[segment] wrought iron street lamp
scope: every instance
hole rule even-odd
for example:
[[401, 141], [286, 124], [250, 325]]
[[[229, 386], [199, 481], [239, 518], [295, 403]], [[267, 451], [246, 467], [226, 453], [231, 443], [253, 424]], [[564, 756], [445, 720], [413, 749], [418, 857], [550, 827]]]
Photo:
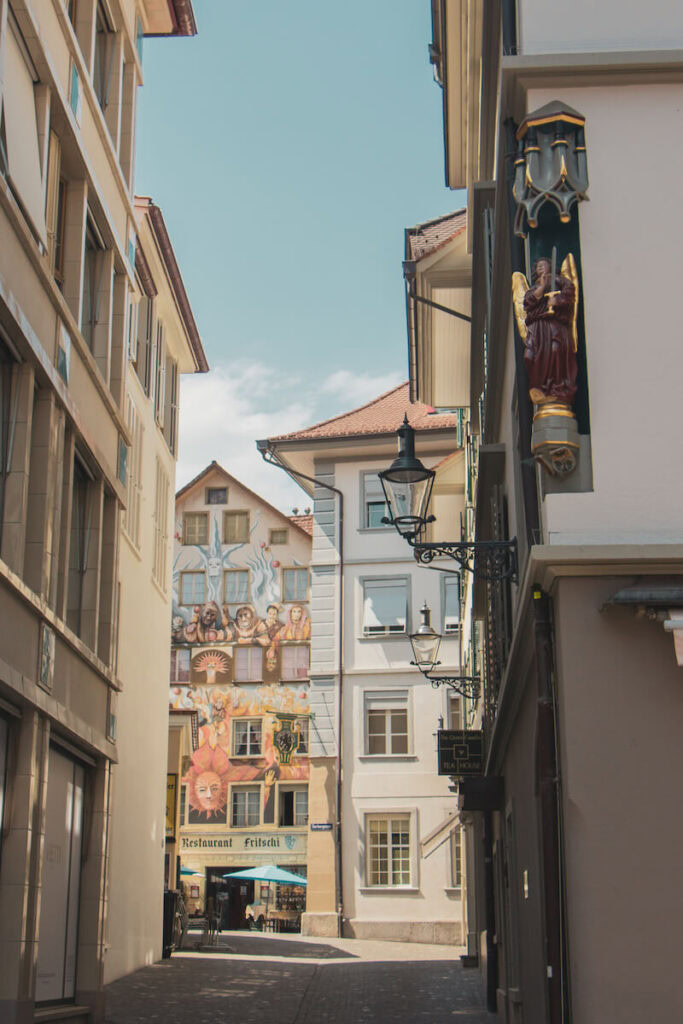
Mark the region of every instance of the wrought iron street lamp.
[[480, 677], [439, 675], [435, 671], [441, 663], [437, 659], [442, 635], [435, 631], [431, 624], [431, 610], [425, 602], [421, 610], [422, 622], [416, 633], [409, 635], [415, 659], [411, 664], [416, 666], [435, 688], [445, 684], [462, 696], [477, 701], [480, 691]]
[[415, 434], [407, 419], [407, 414], [398, 432], [399, 452], [389, 469], [379, 472], [379, 476], [390, 515], [383, 518], [383, 522], [393, 525], [413, 548], [416, 561], [428, 565], [437, 557], [449, 557], [458, 562], [461, 568], [481, 578], [493, 581], [511, 580], [517, 582], [517, 539], [492, 541], [423, 542], [419, 538], [427, 524], [436, 520], [428, 511], [435, 474], [434, 470], [427, 469], [415, 455]]

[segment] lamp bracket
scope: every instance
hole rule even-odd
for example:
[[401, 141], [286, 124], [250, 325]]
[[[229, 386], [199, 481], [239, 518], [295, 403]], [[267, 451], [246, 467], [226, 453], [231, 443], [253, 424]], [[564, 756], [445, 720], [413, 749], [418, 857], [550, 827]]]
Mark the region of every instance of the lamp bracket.
[[[446, 685], [463, 697], [476, 701], [480, 695], [480, 676], [474, 676], [456, 675], [458, 676], [438, 675], [434, 674], [428, 670], [423, 670], [416, 661], [410, 661], [411, 665], [419, 668], [422, 673], [430, 682], [433, 688], [438, 688], [443, 685]], [[435, 662], [436, 666], [441, 662]]]
[[509, 580], [517, 584], [518, 576], [517, 539], [502, 541], [450, 542], [419, 542], [414, 534], [406, 537], [413, 550], [415, 559], [419, 564], [428, 565], [437, 557], [449, 557], [458, 562], [462, 570], [468, 571], [479, 578], [491, 581], [502, 581]]

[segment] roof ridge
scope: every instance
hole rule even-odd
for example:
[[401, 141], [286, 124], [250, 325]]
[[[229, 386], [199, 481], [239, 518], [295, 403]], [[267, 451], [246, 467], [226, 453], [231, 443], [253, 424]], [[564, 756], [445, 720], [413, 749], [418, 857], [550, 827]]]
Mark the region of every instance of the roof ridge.
[[[318, 422], [287, 435], [281, 435], [277, 439], [295, 436], [300, 433], [304, 432], [308, 432], [339, 420], [348, 418], [350, 416], [378, 403], [380, 401], [409, 384], [409, 381], [403, 381], [399, 384], [369, 401], [355, 408], [348, 411]], [[407, 404], [411, 404], [409, 400]]]

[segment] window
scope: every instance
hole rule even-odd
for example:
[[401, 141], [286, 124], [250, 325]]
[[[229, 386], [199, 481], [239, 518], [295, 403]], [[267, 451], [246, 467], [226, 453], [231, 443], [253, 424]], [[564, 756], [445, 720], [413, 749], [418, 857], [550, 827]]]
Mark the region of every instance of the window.
[[233, 827], [251, 827], [260, 825], [260, 787], [233, 787], [232, 792], [232, 808], [231, 823]]
[[154, 399], [155, 419], [158, 424], [163, 430], [166, 398], [165, 392], [166, 382], [166, 353], [165, 330], [164, 325], [158, 320], [157, 325], [157, 340], [154, 355]]
[[393, 635], [407, 633], [408, 582], [406, 578], [376, 579], [363, 581], [363, 618], [362, 629], [364, 637]]
[[365, 750], [367, 755], [388, 755], [407, 754], [409, 750], [408, 715], [408, 694], [404, 691], [391, 692], [379, 691], [365, 694], [365, 709], [366, 739]]
[[208, 513], [202, 512], [186, 512], [183, 516], [183, 544], [190, 545], [204, 545], [208, 544], [209, 536], [209, 520]]
[[206, 599], [206, 574], [202, 571], [191, 571], [189, 572], [181, 572], [180, 583], [180, 605], [188, 605], [203, 604]]
[[460, 698], [449, 694], [448, 703], [448, 728], [452, 730], [457, 730], [462, 729], [462, 707]]
[[299, 726], [299, 744], [296, 753], [300, 755], [307, 754], [309, 753], [309, 718], [301, 718], [296, 721]]
[[109, 103], [109, 97], [112, 78], [115, 44], [116, 35], [113, 31], [103, 4], [98, 3], [96, 13], [96, 30], [93, 75], [93, 86], [101, 109], [105, 111]]
[[249, 541], [249, 511], [226, 511], [223, 515], [223, 543], [245, 543]]
[[458, 824], [451, 833], [450, 840], [451, 875], [451, 883], [454, 888], [460, 888], [462, 885], [462, 864], [463, 860], [462, 855], [462, 828]]
[[362, 474], [362, 496], [361, 527], [365, 529], [391, 528], [390, 525], [382, 523], [382, 518], [389, 515], [379, 477], [376, 472]]
[[367, 849], [368, 853], [367, 880], [369, 886], [398, 887], [411, 885], [410, 845], [410, 820], [408, 815], [393, 815], [389, 817], [367, 817]]
[[269, 545], [283, 545], [288, 543], [288, 529], [271, 529], [269, 532]]
[[458, 633], [460, 628], [460, 577], [457, 575], [448, 575], [443, 577], [443, 626], [444, 634], [449, 634]]
[[259, 646], [239, 646], [235, 648], [234, 659], [234, 681], [239, 682], [262, 681], [262, 660], [263, 648]]
[[165, 406], [163, 416], [163, 435], [172, 454], [177, 455], [178, 390], [179, 375], [177, 363], [168, 354], [166, 358], [165, 381]]
[[150, 396], [153, 382], [152, 367], [155, 311], [153, 297], [147, 295], [139, 284], [141, 296], [138, 306], [137, 315], [137, 335], [136, 356], [134, 362], [134, 368], [146, 394]]
[[176, 683], [188, 682], [190, 677], [190, 648], [175, 648], [171, 650], [170, 677], [170, 681]]
[[291, 786], [285, 787], [279, 786], [279, 826], [306, 826], [308, 822], [308, 786]]
[[154, 523], [154, 541], [153, 578], [161, 588], [165, 590], [167, 585], [168, 528], [168, 511], [170, 487], [169, 479], [162, 466], [161, 462], [157, 457], [156, 468], [156, 477]]
[[246, 603], [249, 599], [249, 570], [224, 570], [224, 602], [229, 604]]
[[88, 215], [86, 225], [83, 277], [83, 287], [81, 317], [81, 331], [88, 346], [93, 352], [95, 339], [95, 329], [99, 321], [99, 312], [104, 264], [103, 254], [105, 247], [101, 236], [92, 217]]
[[91, 478], [80, 459], [74, 458], [70, 535], [68, 587], [67, 600], [67, 624], [77, 635], [81, 636], [83, 625], [84, 597], [84, 583], [89, 564], [92, 507], [93, 503], [90, 491]]
[[217, 505], [223, 505], [227, 504], [227, 487], [211, 487], [206, 489], [206, 504]]
[[292, 680], [307, 679], [309, 675], [309, 649], [308, 644], [297, 646], [283, 646], [282, 650], [281, 671], [281, 680]]
[[282, 570], [282, 598], [283, 602], [299, 602], [308, 600], [309, 578], [309, 572], [307, 568], [287, 568]]
[[186, 823], [186, 815], [187, 793], [187, 785], [181, 783], [180, 792], [180, 803], [179, 824], [182, 828]]
[[124, 530], [135, 547], [140, 548], [140, 531], [142, 492], [142, 451], [143, 427], [139, 413], [132, 399], [128, 395], [127, 408], [127, 422], [132, 440], [129, 460], [127, 486], [127, 507], [124, 514]]
[[261, 719], [239, 719], [233, 718], [233, 741], [232, 756], [236, 757], [247, 756], [260, 756], [262, 745], [262, 728]]

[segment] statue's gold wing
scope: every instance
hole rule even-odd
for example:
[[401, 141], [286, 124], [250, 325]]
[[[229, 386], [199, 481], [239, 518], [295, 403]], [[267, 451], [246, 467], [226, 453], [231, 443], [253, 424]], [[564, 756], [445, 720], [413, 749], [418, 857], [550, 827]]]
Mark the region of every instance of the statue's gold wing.
[[523, 342], [525, 342], [527, 337], [526, 316], [524, 309], [524, 296], [529, 289], [529, 285], [524, 274], [520, 272], [514, 272], [512, 275], [512, 290], [514, 310], [519, 333]]
[[572, 333], [573, 349], [576, 353], [578, 345], [577, 322], [579, 295], [579, 287], [578, 272], [573, 254], [570, 251], [561, 265], [561, 275], [571, 280], [574, 287], [574, 304], [572, 314], [572, 322], [571, 327]]

